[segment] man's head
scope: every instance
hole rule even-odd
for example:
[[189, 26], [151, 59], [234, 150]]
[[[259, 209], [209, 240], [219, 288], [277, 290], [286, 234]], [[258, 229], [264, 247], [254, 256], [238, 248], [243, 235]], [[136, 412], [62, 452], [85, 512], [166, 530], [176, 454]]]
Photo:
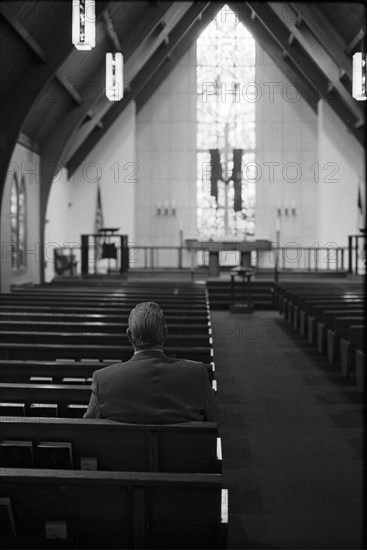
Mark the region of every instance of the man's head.
[[167, 335], [167, 328], [163, 312], [158, 304], [154, 302], [143, 302], [136, 305], [129, 315], [127, 334], [131, 343], [135, 350], [139, 350], [157, 347], [162, 347]]

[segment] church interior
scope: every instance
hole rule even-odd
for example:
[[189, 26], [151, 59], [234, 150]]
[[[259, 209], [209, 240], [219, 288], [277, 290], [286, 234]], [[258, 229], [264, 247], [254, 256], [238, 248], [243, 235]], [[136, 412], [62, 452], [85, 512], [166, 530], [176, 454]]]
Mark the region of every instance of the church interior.
[[[76, 0], [3, 0], [0, 4], [1, 150], [0, 383], [1, 548], [101, 548], [366, 549], [364, 445], [365, 356], [366, 190], [365, 128], [366, 82], [366, 14], [364, 4], [352, 2], [267, 2]], [[165, 316], [169, 334], [162, 349], [168, 357], [204, 363], [219, 407], [218, 421], [145, 424], [83, 418], [90, 398], [94, 371], [127, 360], [134, 354], [127, 332], [129, 313], [140, 302], [158, 302]]]

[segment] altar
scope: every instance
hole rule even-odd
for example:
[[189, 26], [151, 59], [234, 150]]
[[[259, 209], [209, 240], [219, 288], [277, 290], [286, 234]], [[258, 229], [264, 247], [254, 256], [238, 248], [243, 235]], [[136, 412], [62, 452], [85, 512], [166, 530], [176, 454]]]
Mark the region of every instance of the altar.
[[251, 269], [251, 254], [253, 251], [260, 252], [258, 251], [271, 250], [272, 245], [270, 241], [264, 239], [250, 240], [237, 240], [233, 239], [229, 240], [224, 239], [220, 240], [208, 240], [186, 239], [185, 244], [188, 249], [205, 252], [209, 253], [209, 277], [219, 277], [220, 271], [220, 254], [224, 254], [227, 252], [240, 252], [240, 267], [247, 269]]

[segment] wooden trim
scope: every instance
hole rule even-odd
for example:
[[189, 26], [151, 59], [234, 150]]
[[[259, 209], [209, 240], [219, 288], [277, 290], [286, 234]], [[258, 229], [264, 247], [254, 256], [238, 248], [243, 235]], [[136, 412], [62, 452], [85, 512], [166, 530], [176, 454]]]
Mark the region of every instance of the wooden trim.
[[103, 19], [107, 33], [113, 45], [115, 50], [118, 52], [122, 52], [122, 50], [120, 42], [116, 32], [114, 28], [112, 20], [110, 16], [107, 12], [107, 11], [102, 15]]
[[366, 34], [366, 30], [365, 29], [361, 29], [350, 43], [344, 50], [347, 55], [351, 54], [356, 47], [358, 43], [358, 42], [362, 41]]
[[82, 104], [84, 100], [82, 97], [65, 75], [59, 71], [57, 71], [55, 75], [55, 77], [62, 86], [72, 98], [76, 104], [80, 105]]
[[[101, 132], [92, 132], [88, 136], [74, 153], [67, 163], [68, 172], [70, 177], [116, 120], [126, 107], [131, 100], [135, 99], [153, 77], [166, 63], [165, 63], [170, 53], [174, 58], [174, 51], [196, 27], [199, 21], [199, 15], [210, 6], [210, 2], [194, 2], [193, 4], [171, 31], [169, 34], [169, 46], [160, 46], [150, 57], [135, 77], [130, 84], [131, 92], [125, 94], [123, 99], [112, 106], [109, 109], [102, 118], [103, 128]], [[216, 4], [214, 5], [220, 9], [221, 5]]]
[[40, 148], [39, 144], [23, 132], [20, 132], [19, 136], [18, 137], [18, 143], [23, 146], [40, 155]]
[[7, 21], [15, 31], [37, 58], [37, 60], [46, 63], [47, 61], [47, 57], [44, 51], [29, 33], [19, 22], [17, 19], [3, 3], [0, 3], [0, 13]]

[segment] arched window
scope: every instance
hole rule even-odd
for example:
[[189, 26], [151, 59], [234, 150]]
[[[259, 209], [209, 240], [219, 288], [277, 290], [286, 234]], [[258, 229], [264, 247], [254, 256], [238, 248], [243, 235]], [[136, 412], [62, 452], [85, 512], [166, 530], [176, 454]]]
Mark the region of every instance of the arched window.
[[[257, 95], [257, 86], [255, 80], [255, 66], [256, 52], [255, 39], [231, 9], [226, 4], [203, 31], [197, 41], [197, 117], [198, 231], [200, 238], [221, 238], [225, 236], [245, 237], [254, 235], [255, 227], [255, 192], [257, 175], [255, 159], [255, 118]], [[215, 165], [217, 171], [214, 183], [218, 180], [217, 185], [212, 186], [211, 177]]]
[[23, 175], [19, 184], [18, 180], [15, 174], [14, 177], [11, 190], [10, 219], [11, 221], [11, 241], [12, 259], [11, 263], [13, 269], [18, 269], [26, 266], [26, 262], [26, 193], [24, 176]]

